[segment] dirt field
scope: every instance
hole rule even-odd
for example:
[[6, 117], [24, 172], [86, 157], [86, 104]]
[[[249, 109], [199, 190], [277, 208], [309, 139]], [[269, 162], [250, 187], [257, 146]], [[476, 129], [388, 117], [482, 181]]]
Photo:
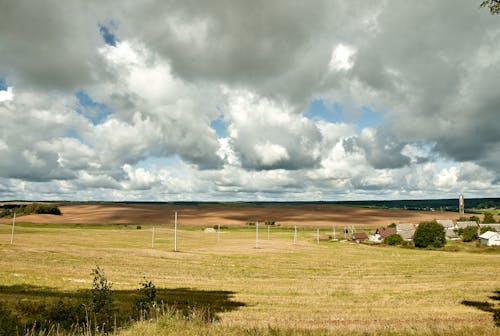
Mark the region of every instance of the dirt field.
[[[300, 225], [305, 226], [325, 227], [349, 225], [360, 225], [364, 227], [373, 227], [385, 225], [392, 223], [417, 223], [428, 220], [439, 219], [457, 219], [459, 214], [452, 212], [442, 212], [416, 211], [392, 209], [378, 209], [326, 204], [309, 205], [299, 204], [278, 204], [256, 205], [249, 204], [223, 205], [204, 204], [200, 205], [146, 204], [84, 204], [60, 206], [63, 216], [43, 215], [31, 215], [18, 217], [18, 222], [64, 224], [62, 223], [78, 224], [173, 224], [174, 211], [178, 212], [179, 224], [190, 226], [209, 226], [219, 224], [227, 226], [241, 226], [248, 222], [263, 221], [273, 221], [282, 226]], [[10, 223], [12, 219], [2, 218], [0, 223]]]

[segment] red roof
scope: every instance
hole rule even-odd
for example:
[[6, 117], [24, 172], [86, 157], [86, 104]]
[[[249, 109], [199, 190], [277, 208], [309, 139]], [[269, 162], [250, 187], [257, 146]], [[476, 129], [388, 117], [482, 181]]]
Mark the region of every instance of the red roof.
[[352, 240], [364, 240], [368, 239], [368, 237], [366, 233], [364, 232], [356, 232], [352, 234]]
[[376, 232], [378, 234], [383, 238], [384, 238], [392, 234], [397, 234], [397, 229], [394, 227], [390, 227], [386, 228], [383, 227], [379, 228], [378, 228]]

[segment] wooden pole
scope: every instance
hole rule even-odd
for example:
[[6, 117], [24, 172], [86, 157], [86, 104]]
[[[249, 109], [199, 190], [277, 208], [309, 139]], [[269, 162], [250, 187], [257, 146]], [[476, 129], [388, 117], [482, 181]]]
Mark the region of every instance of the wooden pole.
[[317, 228], [317, 244], [319, 244], [320, 232], [319, 228]]
[[217, 238], [218, 243], [220, 240], [220, 222], [218, 225]]
[[259, 223], [257, 220], [256, 225], [256, 247], [254, 248], [258, 249], [259, 247]]
[[11, 239], [11, 245], [13, 244], [14, 240], [15, 223], [16, 219], [16, 213], [14, 213], [13, 218], [12, 226]]
[[152, 243], [152, 248], [154, 248], [155, 234], [155, 227], [153, 223], [152, 230], [152, 240], [151, 245]]
[[177, 252], [177, 211], [175, 211], [175, 215], [174, 228], [174, 252]]
[[336, 228], [334, 224], [333, 229], [333, 240], [336, 240]]
[[296, 244], [297, 240], [297, 227], [295, 224], [294, 231], [294, 244]]
[[267, 240], [270, 240], [270, 225], [267, 225], [267, 230], [268, 228], [267, 233]]

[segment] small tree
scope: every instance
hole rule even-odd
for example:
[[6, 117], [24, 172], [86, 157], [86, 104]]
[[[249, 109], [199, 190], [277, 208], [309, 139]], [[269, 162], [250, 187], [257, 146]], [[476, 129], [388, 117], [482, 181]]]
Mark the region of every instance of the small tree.
[[500, 14], [500, 0], [484, 0], [480, 5], [480, 7], [486, 7], [490, 9], [491, 14]]
[[490, 231], [495, 232], [496, 230], [496, 229], [490, 226], [484, 226], [480, 228], [480, 234], [482, 234], [488, 231]]
[[112, 300], [111, 293], [112, 283], [108, 281], [105, 275], [103, 270], [98, 266], [92, 270], [91, 275], [93, 275], [93, 283], [91, 291], [92, 297], [92, 305], [94, 313], [98, 314], [108, 308], [112, 305]]
[[469, 227], [462, 228], [458, 230], [458, 234], [461, 236], [463, 241], [466, 242], [470, 242], [478, 239], [477, 227], [473, 226], [467, 226]]
[[445, 231], [443, 226], [435, 221], [427, 222], [420, 223], [416, 230], [413, 238], [415, 247], [425, 248], [430, 246], [431, 247], [441, 247], [446, 244]]
[[476, 216], [471, 216], [469, 219], [469, 221], [473, 221], [477, 223], [481, 222], [480, 221], [480, 218]]
[[485, 212], [484, 215], [484, 217], [482, 222], [485, 223], [496, 223], [495, 219], [492, 213], [488, 212]]
[[404, 240], [402, 238], [399, 234], [392, 234], [384, 238], [384, 244], [391, 245], [400, 245], [402, 244]]

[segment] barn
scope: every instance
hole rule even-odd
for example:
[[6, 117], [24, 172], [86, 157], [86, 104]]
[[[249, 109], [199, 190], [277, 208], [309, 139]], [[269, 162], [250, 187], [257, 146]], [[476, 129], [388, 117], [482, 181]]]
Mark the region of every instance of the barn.
[[482, 245], [491, 246], [500, 246], [500, 233], [491, 231], [486, 231], [486, 232], [480, 235], [479, 238]]

